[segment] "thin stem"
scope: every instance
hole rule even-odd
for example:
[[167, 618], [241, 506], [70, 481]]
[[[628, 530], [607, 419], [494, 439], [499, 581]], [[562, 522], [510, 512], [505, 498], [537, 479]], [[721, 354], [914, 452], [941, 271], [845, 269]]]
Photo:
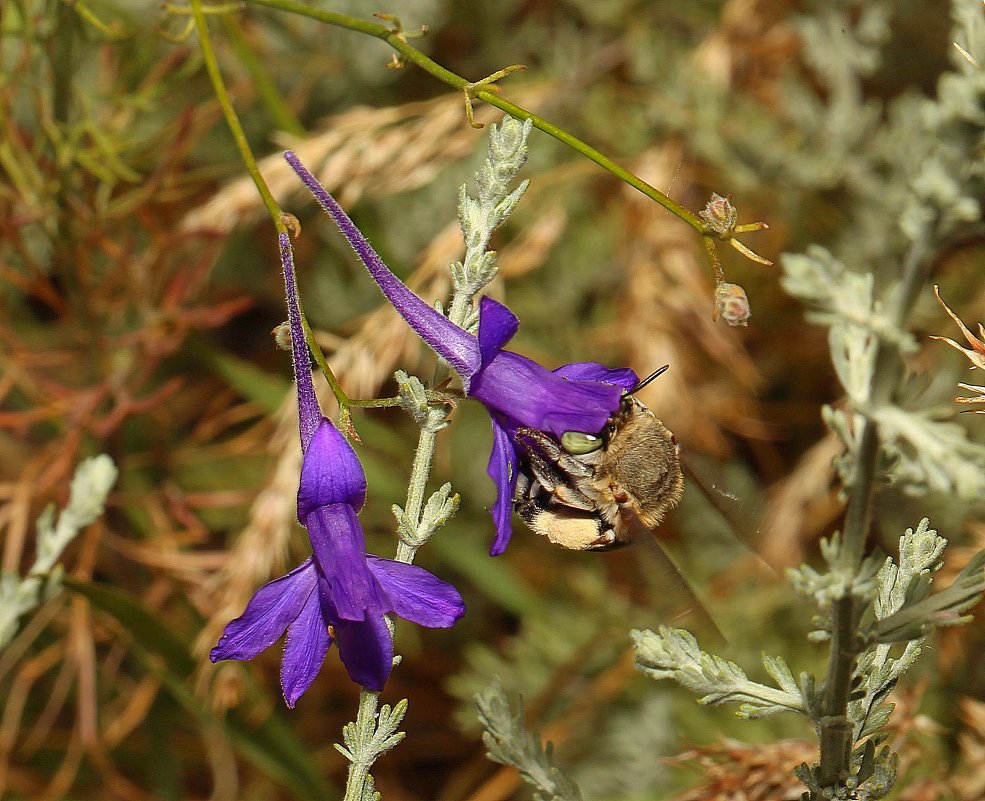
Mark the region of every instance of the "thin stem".
[[337, 13], [311, 7], [295, 0], [248, 0], [248, 2], [298, 14], [329, 24], [378, 38], [387, 43], [404, 58], [455, 89], [469, 91], [471, 96], [497, 108], [514, 117], [523, 120], [529, 119], [535, 127], [573, 149], [662, 206], [703, 235], [709, 232], [708, 226], [695, 214], [585, 142], [524, 108], [504, 99], [491, 89], [473, 90], [470, 82], [438, 64], [408, 42], [403, 33], [384, 25]]
[[[832, 604], [832, 638], [819, 726], [820, 754], [820, 777], [822, 785], [835, 785], [849, 769], [852, 746], [852, 732], [847, 716], [851, 681], [860, 647], [857, 632], [859, 609], [853, 586], [864, 556], [865, 546], [871, 525], [881, 442], [875, 423], [869, 418], [864, 420], [855, 457], [854, 481], [851, 488], [836, 569], [840, 573], [847, 593]], [[910, 310], [927, 278], [930, 267], [924, 240], [918, 240], [912, 244], [904, 260], [901, 281], [887, 310], [891, 330], [904, 330]], [[897, 390], [902, 372], [898, 340], [881, 339], [878, 343], [870, 385], [869, 402], [871, 408], [876, 409], [892, 402]]]
[[[259, 169], [240, 121], [228, 95], [211, 41], [201, 0], [191, 0], [193, 17], [204, 61], [215, 93], [244, 165], [249, 173], [279, 234], [293, 230], [296, 220], [283, 212], [271, 192]], [[298, 302], [306, 341], [329, 384], [340, 406], [340, 429], [347, 434], [354, 435], [349, 412], [349, 406], [374, 405], [367, 402], [357, 402], [349, 399], [327, 362], [307, 321], [298, 295]]]
[[847, 714], [851, 682], [858, 652], [856, 633], [857, 621], [855, 598], [850, 592], [834, 602], [832, 612], [833, 622], [831, 643], [819, 729], [820, 763], [820, 779], [822, 786], [835, 786], [849, 767], [850, 761], [852, 729]]
[[283, 219], [283, 212], [274, 198], [259, 169], [239, 119], [233, 107], [223, 80], [211, 41], [201, 0], [191, 0], [193, 15], [204, 62], [225, 119], [244, 164], [255, 184], [279, 234], [284, 233], [289, 229]]
[[[364, 759], [362, 753], [353, 753], [355, 759], [350, 762], [343, 801], [363, 801], [365, 793], [365, 785], [372, 767], [372, 761]], [[361, 731], [371, 729], [375, 724], [377, 713], [379, 693], [365, 690], [361, 690], [356, 721], [356, 728]]]
[[[430, 474], [437, 437], [437, 432], [428, 422], [421, 427], [415, 456], [412, 464], [405, 507], [405, 513], [417, 528], [421, 522], [425, 493]], [[399, 562], [412, 563], [421, 544], [410, 544], [401, 539], [398, 543], [395, 558]]]

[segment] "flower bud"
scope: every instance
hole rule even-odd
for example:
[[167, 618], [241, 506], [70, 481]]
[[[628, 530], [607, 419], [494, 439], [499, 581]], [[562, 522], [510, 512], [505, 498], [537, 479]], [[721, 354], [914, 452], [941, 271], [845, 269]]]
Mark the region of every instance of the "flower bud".
[[737, 220], [737, 209], [728, 198], [713, 192], [711, 198], [699, 215], [715, 233], [724, 236], [730, 235], [734, 230]]
[[715, 307], [714, 320], [720, 316], [731, 326], [746, 326], [751, 313], [750, 305], [746, 293], [742, 287], [733, 283], [724, 282], [717, 285], [715, 291]]

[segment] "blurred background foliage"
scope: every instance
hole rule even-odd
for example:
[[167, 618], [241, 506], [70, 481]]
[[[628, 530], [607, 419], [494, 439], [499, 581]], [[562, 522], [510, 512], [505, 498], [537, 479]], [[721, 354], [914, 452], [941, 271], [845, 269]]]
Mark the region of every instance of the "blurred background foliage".
[[[104, 517], [67, 551], [68, 590], [45, 603], [0, 656], [0, 796], [31, 799], [330, 798], [340, 794], [346, 763], [330, 745], [354, 713], [357, 693], [334, 656], [291, 714], [278, 698], [276, 648], [249, 664], [210, 665], [207, 650], [257, 587], [300, 559], [306, 546], [293, 516], [299, 462], [288, 356], [274, 348], [270, 332], [285, 316], [274, 232], [229, 138], [183, 7], [122, 0], [6, 0], [0, 9], [0, 517], [5, 572], [31, 564], [34, 519], [48, 501], [64, 502], [75, 463], [106, 451], [121, 471]], [[950, 22], [939, 0], [869, 3], [766, 0], [458, 0], [406, 0], [397, 6], [324, 0], [319, 7], [366, 17], [376, 10], [399, 14], [407, 29], [430, 26], [419, 47], [452, 71], [474, 81], [512, 62], [529, 68], [501, 82], [504, 95], [581, 137], [695, 211], [716, 191], [731, 195], [743, 222], [767, 220], [771, 230], [743, 238], [764, 256], [855, 242], [862, 267], [892, 221], [853, 217], [855, 191], [873, 169], [871, 134], [900, 96], [932, 94], [951, 57]], [[837, 527], [841, 506], [830, 461], [840, 450], [818, 412], [840, 398], [824, 335], [782, 291], [777, 272], [724, 252], [726, 274], [746, 288], [754, 311], [748, 329], [711, 321], [713, 277], [697, 237], [679, 221], [553, 140], [535, 132], [526, 170], [532, 186], [497, 241], [502, 273], [494, 287], [523, 320], [514, 348], [547, 364], [592, 358], [646, 373], [668, 361], [673, 368], [642, 396], [672, 430], [731, 522], [692, 487], [659, 534], [729, 640], [715, 650], [751, 669], [762, 651], [786, 654], [794, 669], [821, 669], [824, 651], [804, 641], [812, 612], [780, 579], [784, 567], [815, 558], [818, 539]], [[792, 766], [813, 759], [812, 733], [792, 719], [738, 724], [728, 710], [704, 710], [682, 689], [650, 683], [632, 670], [628, 628], [694, 621], [646, 545], [600, 556], [567, 553], [519, 530], [506, 556], [489, 560], [488, 422], [483, 411], [464, 403], [440, 443], [435, 483], [451, 479], [464, 500], [457, 518], [419, 555], [421, 564], [462, 588], [470, 613], [451, 631], [396, 630], [403, 659], [383, 699], [410, 698], [406, 741], [374, 769], [383, 798], [492, 801], [528, 795], [512, 771], [485, 761], [470, 697], [494, 676], [525, 697], [529, 724], [552, 740], [588, 799], [664, 798], [697, 784], [689, 798], [796, 798]], [[486, 137], [466, 124], [461, 97], [417, 68], [386, 69], [390, 49], [377, 40], [248, 3], [209, 18], [221, 66], [253, 148], [282, 206], [300, 218], [304, 234], [296, 244], [306, 310], [338, 375], [353, 395], [392, 394], [395, 367], [430, 374], [431, 359], [394, 315], [276, 154], [290, 144], [336, 194], [390, 265], [429, 300], [448, 293], [447, 265], [463, 252], [454, 212], [459, 189], [484, 157]], [[899, 695], [898, 738], [906, 773], [899, 798], [980, 798], [985, 790], [985, 636], [979, 624], [941, 633]], [[371, 550], [386, 555], [394, 549], [391, 503], [402, 501], [416, 428], [398, 412], [365, 412], [356, 417], [371, 495], [363, 516]], [[888, 490], [881, 497], [877, 536], [885, 550], [925, 513], [954, 544], [952, 573], [985, 537], [976, 507], [945, 498], [910, 499]], [[983, 316], [981, 224], [936, 256], [934, 278], [947, 302], [970, 324]], [[948, 406], [968, 364], [937, 342], [912, 359], [926, 405]], [[916, 333], [954, 335], [952, 324], [928, 294], [917, 307]], [[810, 47], [804, 30], [826, 31], [828, 48]]]

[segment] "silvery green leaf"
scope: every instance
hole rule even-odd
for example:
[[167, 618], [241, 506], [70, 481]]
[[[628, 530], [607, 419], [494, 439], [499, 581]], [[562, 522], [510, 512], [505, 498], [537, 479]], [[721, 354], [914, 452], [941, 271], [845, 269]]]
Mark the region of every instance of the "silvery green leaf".
[[915, 494], [931, 491], [943, 494], [953, 494], [963, 499], [972, 500], [985, 494], [985, 446], [971, 441], [962, 427], [954, 423], [933, 420], [927, 412], [911, 412], [894, 405], [888, 405], [871, 411], [872, 418], [878, 426], [881, 438], [900, 456], [897, 465], [892, 469], [891, 476], [908, 491]]
[[790, 669], [783, 658], [778, 656], [775, 657], [763, 654], [763, 661], [764, 667], [769, 675], [773, 678], [779, 688], [793, 695], [800, 695], [800, 689]]
[[381, 801], [381, 793], [375, 789], [375, 779], [371, 774], [367, 774], [362, 785], [362, 792], [359, 798], [359, 801]]
[[525, 179], [501, 201], [497, 205], [494, 210], [495, 218], [500, 222], [508, 218], [519, 202], [529, 186], [529, 180]]
[[392, 707], [386, 704], [381, 707], [378, 714], [376, 726], [372, 739], [374, 749], [378, 755], [385, 753], [401, 741], [406, 734], [397, 730], [406, 714], [408, 703], [407, 699], [403, 699]]
[[877, 801], [887, 796], [897, 781], [899, 757], [888, 748], [884, 746], [878, 753], [871, 762], [871, 773], [865, 781], [859, 784], [855, 796], [863, 801]]
[[453, 283], [456, 289], [459, 289], [463, 287], [467, 284], [467, 277], [464, 265], [461, 261], [450, 263], [449, 268], [453, 279]]
[[889, 703], [883, 703], [876, 707], [867, 717], [859, 735], [860, 739], [876, 733], [887, 724], [895, 708], [895, 704]]
[[492, 232], [488, 230], [486, 223], [486, 211], [478, 200], [468, 196], [463, 185], [459, 211], [461, 228], [467, 249], [479, 248]]
[[36, 555], [34, 563], [24, 578], [11, 572], [0, 575], [0, 648], [4, 648], [17, 631], [20, 617], [54, 595], [59, 589], [64, 568], [56, 562], [69, 543], [77, 536], [81, 529], [95, 521], [103, 513], [106, 498], [118, 475], [117, 468], [109, 456], [102, 454], [79, 462], [72, 479], [68, 504], [57, 516], [53, 504], [46, 507], [36, 520]]
[[636, 652], [636, 667], [645, 674], [655, 679], [671, 678], [699, 696], [698, 703], [716, 705], [734, 701], [741, 704], [737, 714], [742, 717], [759, 717], [784, 711], [803, 712], [805, 707], [799, 692], [778, 689], [750, 681], [740, 667], [732, 662], [700, 650], [695, 637], [685, 630], [660, 627], [658, 632], [635, 630], [631, 632]]
[[494, 678], [491, 686], [473, 696], [479, 719], [484, 729], [483, 742], [487, 749], [487, 756], [493, 761], [515, 767], [525, 781], [537, 790], [536, 797], [543, 797], [552, 801], [581, 801], [581, 794], [576, 784], [567, 778], [554, 764], [552, 744], [542, 748], [538, 737], [525, 729], [522, 698], [518, 697], [512, 703], [506, 695], [498, 678]]
[[446, 483], [430, 496], [424, 507], [421, 518], [421, 522], [417, 532], [417, 540], [423, 542], [430, 538], [436, 530], [444, 526], [457, 511], [460, 503], [460, 496], [452, 491], [451, 483]]
[[497, 255], [495, 251], [485, 251], [470, 261], [468, 276], [465, 286], [473, 295], [483, 288], [494, 278], [498, 271]]
[[955, 625], [967, 622], [970, 618], [961, 614], [976, 605], [985, 591], [985, 549], [975, 555], [948, 588], [909, 605], [904, 605], [896, 612], [879, 621], [877, 628], [877, 637], [880, 643], [890, 643], [915, 639], [924, 635], [933, 627]]
[[478, 329], [479, 319], [478, 310], [474, 307], [470, 306], [459, 324], [462, 328], [471, 333], [475, 334]]
[[[378, 694], [363, 690], [360, 694], [360, 701], [356, 720], [344, 725], [342, 731], [343, 745], [335, 744], [335, 748], [357, 769], [357, 774], [369, 775], [369, 770], [377, 759], [400, 742], [404, 737], [404, 733], [397, 730], [405, 715], [408, 705], [405, 698], [392, 707], [385, 705], [377, 709]], [[350, 770], [350, 780], [356, 775]]]
[[413, 546], [417, 544], [418, 540], [417, 528], [413, 522], [401, 506], [397, 504], [392, 504], [391, 510], [397, 522], [398, 528], [398, 537], [409, 545]]
[[422, 425], [427, 419], [429, 406], [426, 390], [423, 384], [417, 377], [409, 375], [402, 370], [397, 370], [394, 375], [398, 388], [401, 408], [410, 415], [418, 425]]

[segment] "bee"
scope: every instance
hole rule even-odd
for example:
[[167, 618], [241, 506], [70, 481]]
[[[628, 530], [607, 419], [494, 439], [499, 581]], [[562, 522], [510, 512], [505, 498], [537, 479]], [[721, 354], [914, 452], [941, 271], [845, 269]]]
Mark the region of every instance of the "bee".
[[559, 546], [575, 550], [605, 551], [624, 546], [642, 532], [652, 531], [681, 499], [684, 484], [676, 438], [634, 394], [667, 369], [666, 365], [622, 396], [620, 406], [600, 433], [564, 432], [559, 442], [541, 430], [518, 428], [515, 439], [521, 445], [514, 509], [531, 529]]

